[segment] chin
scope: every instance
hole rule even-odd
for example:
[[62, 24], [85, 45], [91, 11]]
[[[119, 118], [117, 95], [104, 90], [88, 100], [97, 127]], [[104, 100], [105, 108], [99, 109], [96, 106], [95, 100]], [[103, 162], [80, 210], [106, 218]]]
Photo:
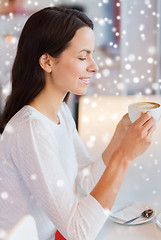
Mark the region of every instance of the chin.
[[76, 95], [82, 96], [86, 94], [87, 92], [88, 91], [84, 91], [76, 93]]
[[80, 91], [78, 91], [77, 95], [85, 95], [87, 92], [87, 88], [83, 88], [85, 89], [80, 89]]

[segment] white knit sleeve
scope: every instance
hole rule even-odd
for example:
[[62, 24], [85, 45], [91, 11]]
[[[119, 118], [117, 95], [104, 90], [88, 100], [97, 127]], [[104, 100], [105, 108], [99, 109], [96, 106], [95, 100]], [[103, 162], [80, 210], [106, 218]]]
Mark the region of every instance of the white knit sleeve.
[[75, 130], [74, 137], [74, 141], [76, 152], [78, 164], [78, 172], [76, 181], [85, 192], [85, 193], [89, 193], [91, 191], [98, 181], [103, 173], [106, 167], [104, 163], [101, 155], [94, 161], [89, 155], [77, 131], [78, 130]]
[[103, 161], [102, 156], [102, 155], [99, 156], [94, 160], [91, 158], [85, 146], [78, 133], [74, 120], [70, 111], [70, 110], [66, 104], [64, 104], [64, 109], [66, 112], [66, 116], [68, 119], [68, 123], [70, 123], [70, 128], [72, 128], [73, 134], [73, 139], [78, 165], [78, 172], [76, 180], [76, 182], [82, 189], [87, 194], [91, 192], [91, 191], [98, 181], [103, 173], [106, 167]]
[[90, 195], [78, 201], [77, 197], [74, 194], [71, 186], [59, 160], [59, 154], [56, 143], [51, 136], [50, 129], [44, 127], [40, 120], [32, 120], [24, 123], [19, 126], [17, 132], [17, 136], [15, 140], [15, 148], [12, 152], [14, 162], [28, 189], [39, 204], [59, 231], [63, 234], [66, 239], [71, 240], [90, 240], [95, 239], [107, 218], [104, 210], [100, 204]]

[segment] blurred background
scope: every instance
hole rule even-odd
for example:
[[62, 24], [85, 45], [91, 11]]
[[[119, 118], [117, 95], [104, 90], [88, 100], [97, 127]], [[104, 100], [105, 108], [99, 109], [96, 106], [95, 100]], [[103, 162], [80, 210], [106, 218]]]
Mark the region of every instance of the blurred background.
[[[113, 95], [117, 96], [122, 95], [142, 95], [160, 94], [161, 90], [160, 61], [160, 56], [161, 52], [160, 47], [160, 20], [161, 4], [159, 0], [130, 0], [132, 1], [124, 0], [58, 0], [0, 0], [0, 88], [0, 112], [4, 105], [6, 96], [10, 93], [10, 77], [12, 64], [15, 56], [17, 42], [23, 26], [27, 18], [34, 12], [46, 6], [63, 6], [76, 8], [85, 12], [93, 21], [95, 25], [96, 41], [96, 46], [95, 59], [99, 67], [99, 72], [93, 78], [87, 94], [92, 96]], [[73, 106], [73, 99], [70, 103], [72, 109], [73, 115], [75, 110], [75, 106]], [[74, 96], [74, 102], [78, 100]]]
[[[67, 0], [0, 0], [0, 113], [4, 106], [5, 100], [11, 89], [10, 80], [11, 70], [16, 51], [17, 43], [23, 26], [28, 17], [34, 12], [47, 6], [62, 6], [75, 8], [85, 12], [93, 21], [95, 26], [96, 40], [96, 44], [95, 59], [99, 67], [99, 72], [94, 76], [88, 89], [87, 96], [111, 96], [134, 95], [160, 95], [161, 91], [161, 87], [160, 57], [161, 53], [160, 44], [160, 20], [161, 4], [159, 0], [130, 0]], [[71, 96], [69, 104], [77, 125], [78, 123], [78, 114], [79, 96]]]

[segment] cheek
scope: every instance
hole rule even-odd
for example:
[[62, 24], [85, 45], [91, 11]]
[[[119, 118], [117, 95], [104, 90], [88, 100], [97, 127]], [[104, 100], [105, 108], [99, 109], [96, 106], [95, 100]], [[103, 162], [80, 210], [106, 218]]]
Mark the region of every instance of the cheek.
[[77, 62], [70, 62], [72, 63], [68, 63], [64, 65], [64, 74], [66, 71], [67, 76], [69, 74], [71, 77], [73, 74], [73, 77], [81, 77], [83, 73], [84, 68], [83, 65]]

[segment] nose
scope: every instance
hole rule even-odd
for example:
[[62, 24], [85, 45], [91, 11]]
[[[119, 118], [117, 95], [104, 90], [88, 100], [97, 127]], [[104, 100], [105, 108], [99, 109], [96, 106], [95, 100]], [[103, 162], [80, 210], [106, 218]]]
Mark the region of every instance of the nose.
[[96, 73], [96, 71], [97, 73], [99, 69], [98, 66], [94, 60], [95, 59], [91, 59], [91, 61], [87, 68], [87, 71]]

